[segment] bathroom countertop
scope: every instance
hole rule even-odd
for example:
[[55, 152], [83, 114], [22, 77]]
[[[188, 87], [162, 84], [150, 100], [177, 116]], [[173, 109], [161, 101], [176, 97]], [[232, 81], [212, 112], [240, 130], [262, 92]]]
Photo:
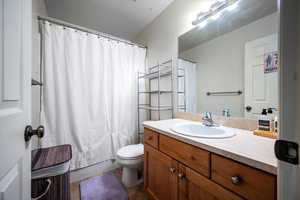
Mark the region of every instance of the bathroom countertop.
[[233, 128], [226, 127], [236, 134], [234, 137], [222, 139], [212, 139], [191, 137], [179, 134], [170, 129], [175, 125], [181, 123], [191, 122], [191, 121], [180, 119], [170, 119], [172, 120], [150, 121], [146, 121], [143, 123], [144, 127], [148, 128], [160, 133], [179, 140], [186, 143], [196, 146], [216, 154], [226, 157], [253, 167], [270, 173], [276, 175], [277, 173], [277, 160], [274, 153], [274, 149], [275, 139], [272, 139], [259, 136], [253, 135], [251, 131]]

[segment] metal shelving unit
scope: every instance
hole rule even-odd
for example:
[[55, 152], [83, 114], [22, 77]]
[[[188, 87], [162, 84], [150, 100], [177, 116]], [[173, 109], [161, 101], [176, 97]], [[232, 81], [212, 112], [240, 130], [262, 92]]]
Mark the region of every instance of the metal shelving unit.
[[[173, 100], [174, 96], [173, 79], [173, 66], [172, 59], [163, 63], [159, 63], [156, 65], [152, 67], [150, 67], [148, 73], [143, 73], [139, 72], [138, 75], [138, 131], [141, 135], [142, 133], [140, 130], [140, 110], [144, 110], [148, 111], [146, 119], [147, 118], [148, 120], [152, 120], [152, 112], [157, 112], [158, 118], [159, 121], [161, 118], [161, 112], [167, 111], [171, 111], [171, 118], [173, 118], [174, 114], [174, 104]], [[171, 86], [170, 90], [162, 90], [161, 87], [161, 79], [164, 77], [170, 77], [170, 86]], [[170, 105], [161, 105], [161, 95], [163, 94], [167, 94], [171, 95], [170, 98]], [[147, 84], [148, 88], [144, 91], [140, 90], [140, 80], [144, 80], [145, 84]], [[140, 103], [140, 99], [141, 95], [146, 95], [147, 102], [146, 104], [142, 104]], [[153, 101], [151, 103], [152, 95], [156, 95], [157, 97], [157, 105], [153, 105]], [[152, 81], [157, 81], [157, 86], [154, 90], [152, 87]]]
[[[177, 69], [177, 87], [179, 90], [179, 85], [181, 80], [183, 83], [183, 91], [177, 91], [177, 103], [178, 101], [177, 110], [179, 111], [186, 112], [186, 92], [185, 75], [185, 69], [178, 66]], [[182, 95], [184, 100], [183, 104], [181, 105], [179, 104], [180, 100], [180, 95]]]

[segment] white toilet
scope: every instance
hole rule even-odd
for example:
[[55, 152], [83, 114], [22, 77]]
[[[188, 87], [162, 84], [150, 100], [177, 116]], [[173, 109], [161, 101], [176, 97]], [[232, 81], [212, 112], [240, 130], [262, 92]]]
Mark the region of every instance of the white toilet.
[[142, 182], [142, 178], [138, 179], [138, 170], [143, 168], [142, 167], [144, 154], [144, 145], [142, 144], [133, 144], [135, 145], [130, 145], [123, 147], [122, 148], [118, 150], [116, 157], [117, 157], [117, 162], [123, 167], [122, 176], [122, 180], [123, 184], [127, 187], [131, 187], [136, 185]]

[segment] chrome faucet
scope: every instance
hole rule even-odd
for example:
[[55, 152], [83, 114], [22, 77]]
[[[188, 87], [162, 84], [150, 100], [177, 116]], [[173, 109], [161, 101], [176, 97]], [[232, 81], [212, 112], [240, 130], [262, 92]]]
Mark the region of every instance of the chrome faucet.
[[215, 124], [212, 118], [212, 116], [211, 112], [207, 112], [203, 113], [203, 118], [202, 116], [203, 124], [206, 126], [210, 126], [208, 127], [215, 126]]
[[230, 110], [228, 109], [224, 109], [222, 112], [222, 116], [226, 117], [230, 117]]

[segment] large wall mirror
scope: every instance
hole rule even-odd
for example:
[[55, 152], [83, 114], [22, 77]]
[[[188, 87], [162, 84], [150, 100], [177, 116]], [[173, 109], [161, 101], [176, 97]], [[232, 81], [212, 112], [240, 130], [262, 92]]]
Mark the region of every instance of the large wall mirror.
[[[276, 116], [279, 108], [279, 101], [278, 45], [279, 15], [277, 9], [277, 0], [241, 0], [237, 1], [225, 0], [219, 0], [207, 11], [199, 14], [197, 19], [193, 22], [196, 27], [178, 38], [178, 62], [177, 66], [178, 86], [178, 111], [183, 112], [197, 113], [210, 112], [215, 115], [255, 119], [264, 112], [273, 112]], [[219, 6], [223, 3], [223, 7]]]

